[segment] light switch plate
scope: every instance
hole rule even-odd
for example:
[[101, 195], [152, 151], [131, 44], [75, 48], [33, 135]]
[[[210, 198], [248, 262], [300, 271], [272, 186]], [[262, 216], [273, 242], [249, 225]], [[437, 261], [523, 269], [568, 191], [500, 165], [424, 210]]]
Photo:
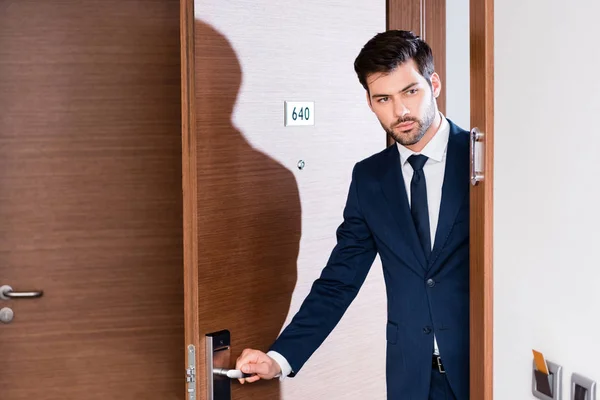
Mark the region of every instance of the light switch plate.
[[315, 102], [299, 101], [284, 101], [284, 124], [286, 127], [291, 126], [311, 126], [315, 125]]
[[586, 390], [585, 396], [582, 400], [596, 400], [596, 382], [583, 376], [573, 372], [571, 380], [571, 395], [570, 400], [578, 400], [580, 399], [575, 397], [576, 393], [576, 385], [580, 386]]

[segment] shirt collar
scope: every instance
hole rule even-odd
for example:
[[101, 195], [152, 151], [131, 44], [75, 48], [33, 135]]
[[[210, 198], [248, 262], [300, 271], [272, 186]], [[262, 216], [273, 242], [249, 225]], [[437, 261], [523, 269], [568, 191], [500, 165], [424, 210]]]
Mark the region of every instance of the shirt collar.
[[402, 164], [406, 163], [409, 157], [415, 154], [421, 154], [436, 162], [442, 162], [444, 158], [446, 151], [449, 138], [450, 126], [444, 115], [440, 113], [441, 119], [441, 124], [436, 133], [427, 145], [423, 149], [420, 153], [417, 153], [398, 143], [396, 143], [398, 148]]

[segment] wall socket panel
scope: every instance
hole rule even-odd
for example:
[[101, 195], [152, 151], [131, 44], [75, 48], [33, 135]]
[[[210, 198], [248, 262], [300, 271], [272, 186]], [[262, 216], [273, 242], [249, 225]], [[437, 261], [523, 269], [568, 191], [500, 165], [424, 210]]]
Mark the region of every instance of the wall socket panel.
[[571, 395], [570, 400], [596, 400], [596, 382], [590, 379], [576, 373], [573, 373], [571, 379]]

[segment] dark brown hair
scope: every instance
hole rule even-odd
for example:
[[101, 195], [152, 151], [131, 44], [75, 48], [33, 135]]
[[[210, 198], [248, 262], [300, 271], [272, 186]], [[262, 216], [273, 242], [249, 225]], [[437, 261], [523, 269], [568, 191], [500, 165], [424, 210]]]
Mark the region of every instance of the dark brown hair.
[[434, 72], [434, 65], [432, 51], [429, 45], [419, 37], [410, 31], [394, 30], [391, 30], [378, 34], [366, 43], [355, 60], [354, 67], [360, 82], [364, 88], [368, 91], [367, 76], [374, 73], [387, 73], [391, 72], [399, 66], [412, 59], [416, 64], [420, 74], [431, 84], [431, 76]]

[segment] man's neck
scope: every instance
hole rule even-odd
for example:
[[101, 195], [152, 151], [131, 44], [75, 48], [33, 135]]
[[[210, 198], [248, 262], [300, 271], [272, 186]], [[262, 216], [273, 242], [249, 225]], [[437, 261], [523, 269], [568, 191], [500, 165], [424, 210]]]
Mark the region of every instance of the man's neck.
[[416, 153], [420, 153], [425, 147], [432, 139], [437, 133], [441, 127], [442, 119], [440, 112], [436, 110], [435, 118], [431, 125], [421, 140], [413, 145], [407, 146], [406, 147]]

